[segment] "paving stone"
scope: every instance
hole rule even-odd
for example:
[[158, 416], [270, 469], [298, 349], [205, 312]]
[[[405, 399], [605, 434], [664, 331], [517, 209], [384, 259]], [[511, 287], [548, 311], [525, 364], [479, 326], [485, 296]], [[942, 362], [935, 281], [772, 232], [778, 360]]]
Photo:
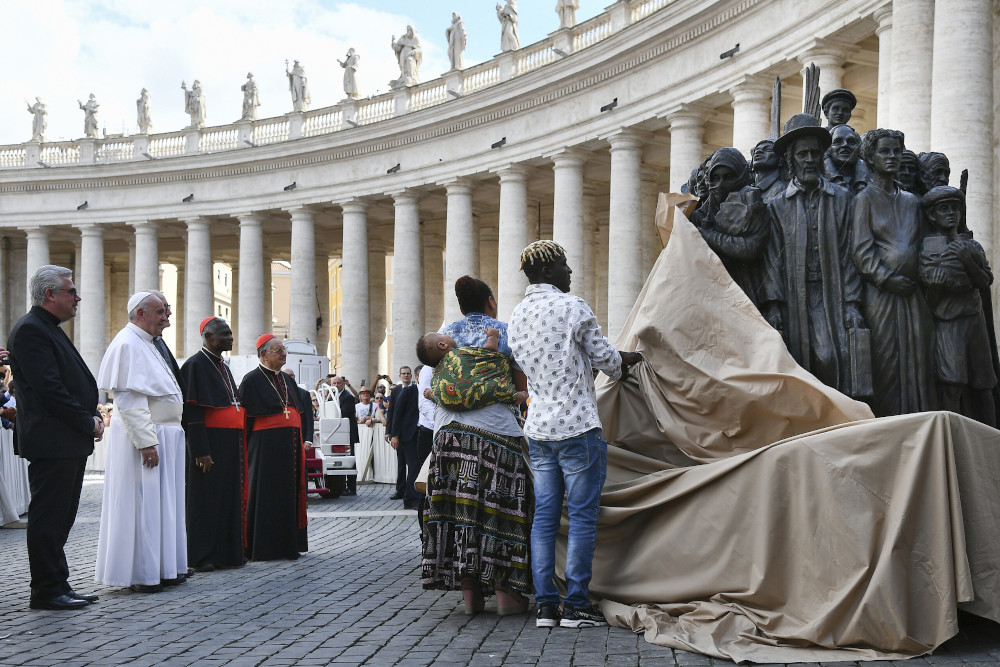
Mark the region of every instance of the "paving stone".
[[[731, 663], [648, 643], [640, 636], [621, 628], [535, 629], [533, 614], [500, 618], [489, 612], [496, 604], [490, 599], [486, 613], [466, 617], [459, 592], [423, 591], [419, 583], [419, 536], [413, 512], [374, 517], [360, 512], [401, 510], [399, 504], [387, 498], [394, 490], [390, 485], [362, 484], [357, 497], [309, 500], [311, 552], [296, 562], [249, 563], [246, 567], [195, 575], [186, 584], [152, 596], [113, 588], [95, 589], [92, 580], [99, 524], [102, 478], [88, 475], [77, 521], [69, 540], [71, 583], [76, 590], [101, 594], [100, 603], [73, 614], [27, 609], [28, 570], [23, 531], [0, 530], [0, 665], [60, 665], [125, 664], [136, 667], [327, 665], [421, 666], [508, 665], [704, 667]], [[1000, 665], [1000, 625], [961, 613], [959, 634], [931, 655], [899, 663], [864, 663], [865, 667], [937, 665]], [[831, 663], [831, 667], [843, 667], [852, 663]]]

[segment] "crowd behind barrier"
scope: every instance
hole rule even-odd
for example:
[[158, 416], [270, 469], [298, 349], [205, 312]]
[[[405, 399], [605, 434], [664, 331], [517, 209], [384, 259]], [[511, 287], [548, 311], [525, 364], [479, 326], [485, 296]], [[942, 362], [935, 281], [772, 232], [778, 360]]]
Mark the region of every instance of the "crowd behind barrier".
[[27, 461], [16, 455], [13, 450], [13, 431], [2, 429], [0, 433], [0, 486], [4, 497], [2, 503], [10, 503], [10, 507], [3, 508], [5, 514], [2, 518], [6, 521], [12, 521], [17, 520], [18, 516], [10, 517], [6, 516], [6, 511], [11, 510], [19, 515], [27, 512], [30, 496], [27, 472]]

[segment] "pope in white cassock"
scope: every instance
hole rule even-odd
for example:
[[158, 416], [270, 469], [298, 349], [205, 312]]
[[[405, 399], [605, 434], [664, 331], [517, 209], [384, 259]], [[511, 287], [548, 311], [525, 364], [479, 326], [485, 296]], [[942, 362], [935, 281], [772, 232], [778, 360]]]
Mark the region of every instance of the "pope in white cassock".
[[187, 556], [185, 518], [185, 440], [181, 422], [183, 403], [181, 387], [171, 365], [172, 357], [159, 336], [169, 323], [165, 302], [154, 292], [139, 292], [128, 299], [129, 322], [115, 337], [104, 356], [98, 375], [98, 386], [113, 397], [115, 408], [109, 431], [102, 510], [95, 579], [99, 583], [111, 586], [130, 586], [139, 592], [158, 592], [165, 585], [182, 583], [187, 573]]

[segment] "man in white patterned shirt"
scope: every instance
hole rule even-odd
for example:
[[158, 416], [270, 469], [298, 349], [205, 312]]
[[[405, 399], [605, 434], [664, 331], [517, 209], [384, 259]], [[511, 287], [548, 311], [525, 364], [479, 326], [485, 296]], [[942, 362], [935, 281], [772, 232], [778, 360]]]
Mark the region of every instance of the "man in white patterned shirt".
[[[509, 323], [508, 336], [513, 355], [527, 376], [531, 399], [524, 431], [528, 439], [535, 497], [535, 509], [531, 537], [531, 565], [538, 606], [536, 627], [591, 627], [608, 624], [590, 600], [589, 592], [600, 498], [606, 474], [607, 448], [597, 411], [594, 372], [600, 370], [614, 380], [625, 379], [628, 367], [641, 360], [639, 353], [619, 353], [602, 334], [593, 311], [584, 300], [569, 294], [571, 273], [563, 248], [552, 241], [538, 241], [526, 247], [521, 256], [521, 267], [530, 281], [523, 301], [515, 307]], [[567, 593], [560, 618], [558, 591], [553, 581], [555, 566], [555, 536], [559, 527], [564, 491], [567, 499], [569, 525], [565, 574]]]

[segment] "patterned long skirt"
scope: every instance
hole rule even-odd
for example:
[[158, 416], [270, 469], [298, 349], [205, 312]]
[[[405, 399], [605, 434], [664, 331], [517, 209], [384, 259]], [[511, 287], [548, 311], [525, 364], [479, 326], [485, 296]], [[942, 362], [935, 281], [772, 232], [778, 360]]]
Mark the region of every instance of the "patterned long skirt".
[[424, 514], [422, 569], [422, 586], [427, 589], [460, 590], [463, 578], [477, 581], [484, 595], [490, 595], [496, 588], [527, 594], [533, 592], [530, 564], [530, 528], [533, 510], [533, 499], [529, 467], [523, 453], [523, 439], [499, 435], [453, 422], [438, 431], [432, 450], [427, 483], [429, 502]]

